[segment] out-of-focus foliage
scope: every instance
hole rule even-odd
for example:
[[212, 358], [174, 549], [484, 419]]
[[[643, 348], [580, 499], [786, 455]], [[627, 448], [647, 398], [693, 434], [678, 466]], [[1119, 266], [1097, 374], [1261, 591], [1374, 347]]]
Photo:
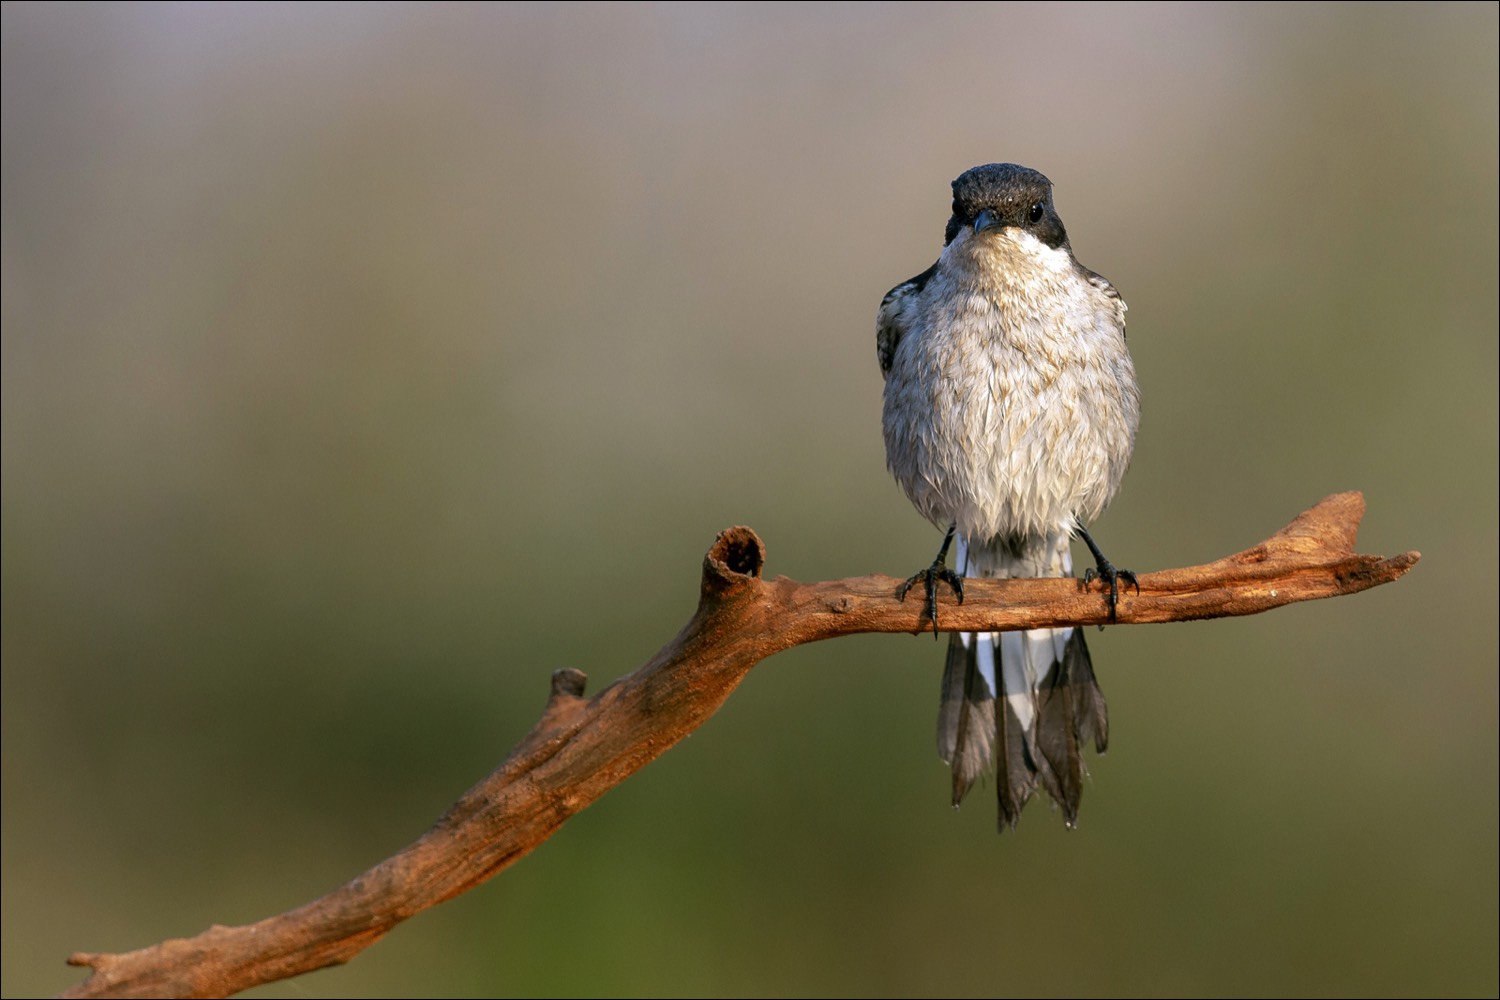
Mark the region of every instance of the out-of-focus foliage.
[[5, 4], [3, 29], [3, 993], [50, 993], [79, 978], [60, 963], [72, 949], [121, 950], [279, 911], [332, 887], [415, 837], [527, 729], [556, 667], [584, 667], [595, 689], [644, 661], [692, 612], [699, 559], [720, 527], [747, 522], [768, 541], [768, 571], [807, 579], [916, 569], [937, 542], [884, 471], [872, 318], [885, 289], [930, 264], [940, 245], [951, 177], [979, 162], [1014, 159], [1050, 174], [1077, 253], [1125, 294], [1145, 407], [1135, 464], [1097, 533], [1113, 559], [1140, 570], [1208, 560], [1258, 540], [1328, 492], [1362, 488], [1371, 505], [1360, 549], [1425, 553], [1409, 578], [1371, 593], [1230, 622], [1112, 630], [1090, 638], [1115, 727], [1073, 834], [1040, 803], [1004, 838], [982, 791], [954, 814], [931, 742], [942, 650], [929, 639], [862, 636], [767, 661], [712, 721], [493, 883], [413, 921], [347, 967], [264, 989], [264, 995], [879, 994], [1495, 994], [1497, 917], [1497, 18], [1495, 5], [1286, 7], [72, 6]]

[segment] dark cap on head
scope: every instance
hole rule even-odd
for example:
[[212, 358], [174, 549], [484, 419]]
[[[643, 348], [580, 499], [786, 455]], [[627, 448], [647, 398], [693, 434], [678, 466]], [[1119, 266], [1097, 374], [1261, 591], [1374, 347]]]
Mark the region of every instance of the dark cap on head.
[[952, 242], [962, 227], [975, 224], [985, 212], [982, 228], [991, 225], [1013, 226], [1027, 230], [1049, 246], [1059, 248], [1067, 246], [1066, 232], [1053, 206], [1051, 181], [1039, 171], [1012, 163], [995, 163], [975, 167], [965, 172], [952, 182], [953, 194], [952, 214], [945, 235], [945, 245]]

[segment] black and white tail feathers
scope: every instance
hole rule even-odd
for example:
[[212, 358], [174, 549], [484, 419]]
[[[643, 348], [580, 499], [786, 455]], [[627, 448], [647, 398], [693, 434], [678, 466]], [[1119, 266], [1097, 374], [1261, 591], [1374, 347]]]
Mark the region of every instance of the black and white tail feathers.
[[[938, 730], [939, 756], [953, 768], [953, 803], [956, 807], [978, 778], [993, 764], [998, 794], [1000, 827], [1015, 827], [1024, 806], [1040, 786], [1062, 810], [1067, 827], [1075, 826], [1086, 770], [1082, 757], [1082, 747], [1092, 740], [1101, 754], [1108, 746], [1108, 722], [1105, 701], [1098, 686], [1081, 628], [1065, 628], [995, 633], [953, 633], [943, 678]], [[956, 562], [962, 575], [980, 577], [1071, 576], [1068, 535], [1051, 535], [1041, 539], [998, 541], [971, 549], [960, 539]]]

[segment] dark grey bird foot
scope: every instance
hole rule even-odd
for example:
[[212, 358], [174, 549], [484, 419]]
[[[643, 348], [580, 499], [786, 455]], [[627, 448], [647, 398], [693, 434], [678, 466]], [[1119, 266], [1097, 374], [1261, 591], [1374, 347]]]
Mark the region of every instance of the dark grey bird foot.
[[1086, 530], [1080, 524], [1080, 532], [1096, 561], [1096, 568], [1087, 569], [1084, 574], [1083, 581], [1086, 588], [1097, 578], [1107, 584], [1107, 597], [1111, 622], [1116, 622], [1120, 580], [1133, 587], [1138, 595], [1140, 590], [1136, 575], [1133, 571], [1116, 568], [1105, 556]]
[[[962, 577], [946, 565], [945, 559], [955, 532], [955, 526], [950, 526], [939, 552], [931, 565], [908, 578], [897, 588], [896, 597], [903, 602], [909, 592], [920, 580], [923, 584], [925, 597], [923, 610], [933, 625], [935, 639], [937, 635], [937, 587], [940, 582], [947, 583], [961, 605], [964, 599]], [[919, 615], [919, 629], [921, 619]]]

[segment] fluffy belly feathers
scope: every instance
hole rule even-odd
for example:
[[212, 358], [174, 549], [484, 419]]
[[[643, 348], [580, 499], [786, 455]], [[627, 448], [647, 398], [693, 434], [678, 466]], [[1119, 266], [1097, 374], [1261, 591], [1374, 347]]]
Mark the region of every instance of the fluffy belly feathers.
[[1096, 328], [1067, 344], [1026, 332], [1065, 328], [1038, 316], [1035, 323], [1007, 324], [993, 309], [979, 323], [975, 315], [933, 325], [940, 331], [969, 330], [977, 343], [963, 344], [953, 335], [907, 339], [887, 381], [883, 423], [891, 469], [919, 510], [939, 528], [956, 522], [960, 535], [973, 541], [1071, 531], [1075, 517], [1087, 522], [1097, 518], [1117, 490], [1128, 462], [1139, 415], [1129, 357], [1118, 332]]

